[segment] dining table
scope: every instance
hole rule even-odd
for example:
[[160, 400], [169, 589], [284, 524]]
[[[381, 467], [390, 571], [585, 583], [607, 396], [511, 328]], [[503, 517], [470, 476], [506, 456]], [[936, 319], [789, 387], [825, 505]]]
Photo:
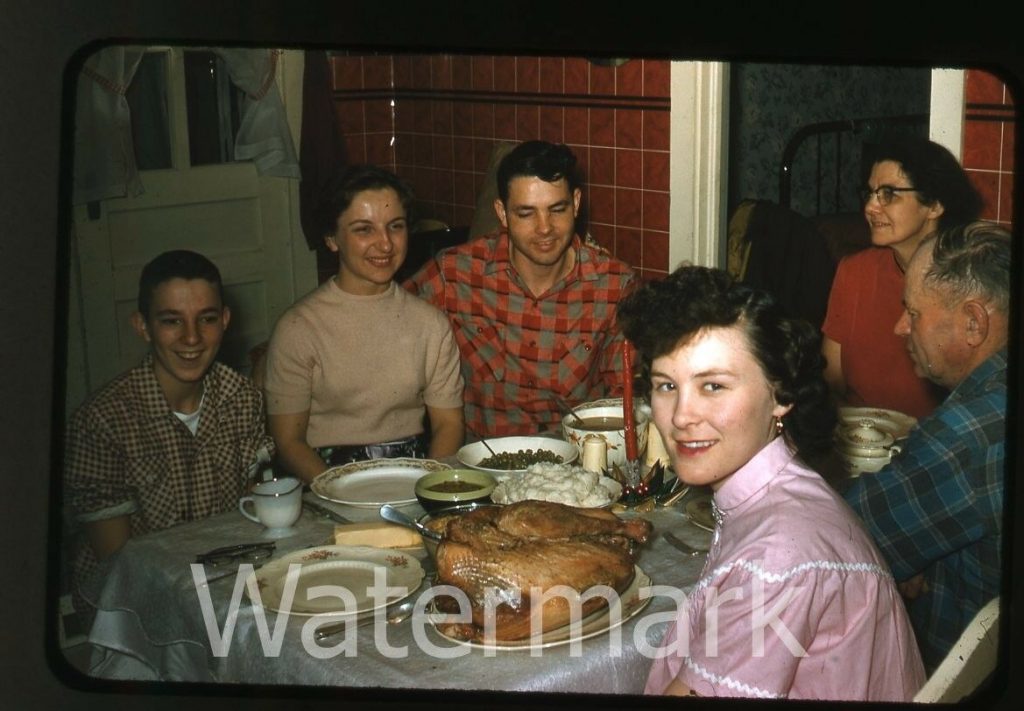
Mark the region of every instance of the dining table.
[[[620, 518], [643, 517], [654, 526], [650, 539], [635, 549], [635, 564], [650, 580], [650, 602], [620, 625], [576, 642], [503, 649], [459, 643], [441, 635], [431, 624], [416, 616], [398, 624], [373, 623], [316, 643], [311, 639], [310, 616], [277, 613], [253, 603], [246, 594], [244, 580], [248, 567], [206, 583], [198, 581], [215, 571], [193, 569], [197, 555], [217, 547], [262, 540], [263, 529], [236, 510], [132, 538], [110, 559], [100, 584], [88, 596], [97, 609], [87, 641], [92, 644], [89, 675], [104, 679], [330, 687], [354, 687], [631, 694], [641, 694], [655, 652], [681, 598], [700, 579], [707, 552], [685, 552], [676, 545], [707, 551], [713, 534], [686, 515], [687, 501], [708, 491], [694, 488], [674, 504], [643, 511], [620, 511]], [[301, 549], [333, 544], [335, 523], [323, 510], [352, 522], [380, 521], [377, 509], [331, 502], [306, 490], [302, 514], [287, 537], [276, 539], [271, 561]], [[415, 519], [424, 513], [419, 503], [406, 503], [399, 508]], [[425, 548], [400, 549], [430, 566]]]

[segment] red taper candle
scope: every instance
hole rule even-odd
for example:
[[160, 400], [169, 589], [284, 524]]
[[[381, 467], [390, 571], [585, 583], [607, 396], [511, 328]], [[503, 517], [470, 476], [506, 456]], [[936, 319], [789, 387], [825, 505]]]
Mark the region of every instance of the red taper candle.
[[633, 401], [633, 364], [632, 347], [630, 343], [624, 340], [623, 345], [623, 363], [624, 377], [623, 400], [624, 431], [627, 462], [632, 463], [636, 462], [638, 458], [635, 416]]

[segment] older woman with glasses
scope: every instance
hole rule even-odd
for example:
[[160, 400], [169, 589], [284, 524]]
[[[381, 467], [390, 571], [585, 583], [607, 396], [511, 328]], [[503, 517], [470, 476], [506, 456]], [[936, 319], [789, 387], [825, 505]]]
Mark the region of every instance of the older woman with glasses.
[[903, 311], [901, 301], [906, 264], [924, 237], [938, 229], [977, 219], [982, 201], [954, 156], [941, 145], [925, 139], [905, 136], [875, 145], [866, 164], [870, 166], [861, 195], [873, 246], [841, 260], [833, 284], [823, 329], [823, 350], [827, 363], [825, 377], [835, 395], [844, 404], [892, 409], [920, 418], [930, 413], [941, 401], [946, 393], [916, 375], [902, 339], [894, 334], [894, 326]]

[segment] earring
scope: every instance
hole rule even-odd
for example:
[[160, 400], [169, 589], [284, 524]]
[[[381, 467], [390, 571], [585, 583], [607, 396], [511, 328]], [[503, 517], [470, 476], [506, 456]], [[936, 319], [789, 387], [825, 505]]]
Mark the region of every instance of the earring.
[[784, 428], [784, 424], [781, 418], [775, 417], [774, 420], [775, 420], [774, 424], [776, 435], [780, 435]]

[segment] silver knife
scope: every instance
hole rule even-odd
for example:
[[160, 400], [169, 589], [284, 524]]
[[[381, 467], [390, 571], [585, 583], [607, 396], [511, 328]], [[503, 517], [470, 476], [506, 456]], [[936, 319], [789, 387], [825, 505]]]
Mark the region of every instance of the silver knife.
[[663, 536], [667, 542], [678, 550], [690, 556], [695, 556], [707, 554], [709, 549], [703, 548], [697, 548], [688, 544], [680, 539], [672, 531], [666, 531]]
[[303, 504], [314, 511], [338, 523], [347, 524], [353, 523], [350, 520], [328, 507], [312, 501], [305, 500]]

